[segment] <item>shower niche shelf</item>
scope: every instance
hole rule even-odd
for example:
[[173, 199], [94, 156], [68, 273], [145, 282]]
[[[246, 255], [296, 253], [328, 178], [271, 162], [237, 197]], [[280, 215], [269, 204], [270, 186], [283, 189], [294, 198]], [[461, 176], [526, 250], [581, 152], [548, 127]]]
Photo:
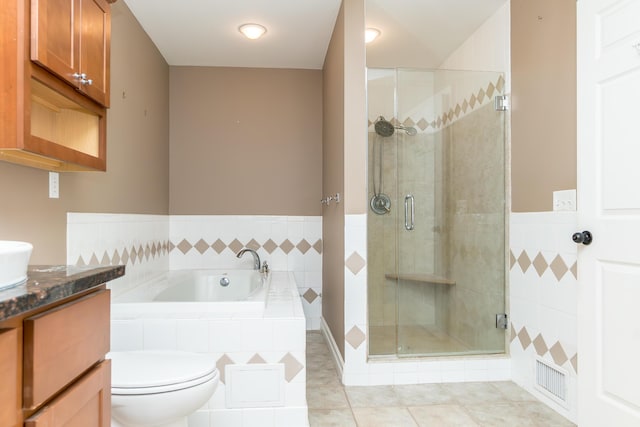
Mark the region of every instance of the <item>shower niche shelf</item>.
[[408, 274], [386, 273], [385, 276], [387, 279], [396, 280], [403, 280], [415, 282], [419, 282], [427, 284], [440, 284], [454, 286], [456, 281], [445, 277], [428, 274]]

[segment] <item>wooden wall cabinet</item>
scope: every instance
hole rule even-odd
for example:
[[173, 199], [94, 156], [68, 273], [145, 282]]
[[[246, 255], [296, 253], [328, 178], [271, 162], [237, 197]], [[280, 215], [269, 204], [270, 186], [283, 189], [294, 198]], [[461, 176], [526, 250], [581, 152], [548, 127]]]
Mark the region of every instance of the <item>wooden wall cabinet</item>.
[[3, 0], [3, 6], [0, 10], [0, 57], [3, 61], [0, 79], [0, 160], [55, 171], [106, 170], [106, 108], [109, 102], [110, 2], [103, 0]]
[[0, 376], [2, 383], [0, 390], [0, 426], [5, 427], [109, 427], [111, 422], [111, 362], [104, 357], [109, 350], [110, 334], [110, 294], [104, 285], [83, 295], [12, 318], [0, 324]]
[[110, 30], [110, 7], [106, 0], [31, 0], [31, 27], [30, 54], [33, 61], [51, 71], [105, 107], [109, 107]]

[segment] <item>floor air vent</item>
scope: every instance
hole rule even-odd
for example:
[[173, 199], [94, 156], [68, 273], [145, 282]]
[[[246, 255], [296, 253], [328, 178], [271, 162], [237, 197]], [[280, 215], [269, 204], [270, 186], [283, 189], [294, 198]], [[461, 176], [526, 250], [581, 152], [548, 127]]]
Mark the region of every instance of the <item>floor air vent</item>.
[[561, 370], [556, 367], [552, 366], [547, 362], [540, 359], [536, 359], [535, 373], [536, 377], [536, 387], [557, 402], [564, 406], [567, 404], [566, 381], [566, 374]]

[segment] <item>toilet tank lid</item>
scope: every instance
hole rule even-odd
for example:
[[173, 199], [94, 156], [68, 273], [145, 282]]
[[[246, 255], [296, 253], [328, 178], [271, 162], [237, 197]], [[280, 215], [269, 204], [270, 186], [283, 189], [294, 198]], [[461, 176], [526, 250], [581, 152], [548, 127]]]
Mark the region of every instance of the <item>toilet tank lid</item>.
[[155, 387], [181, 383], [191, 381], [209, 375], [216, 370], [216, 362], [211, 356], [196, 353], [173, 351], [133, 351], [131, 352], [112, 352], [107, 354], [107, 358], [112, 360], [112, 387], [119, 388], [134, 388]]

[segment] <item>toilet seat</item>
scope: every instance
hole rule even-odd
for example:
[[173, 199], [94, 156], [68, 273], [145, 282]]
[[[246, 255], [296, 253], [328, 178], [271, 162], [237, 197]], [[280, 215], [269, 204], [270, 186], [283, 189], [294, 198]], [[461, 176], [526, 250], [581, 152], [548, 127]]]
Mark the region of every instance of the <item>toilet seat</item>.
[[137, 352], [111, 352], [106, 357], [112, 360], [112, 380], [111, 395], [142, 395], [164, 393], [186, 389], [211, 381], [218, 381], [219, 374], [214, 361], [210, 356], [174, 351], [141, 351]]

